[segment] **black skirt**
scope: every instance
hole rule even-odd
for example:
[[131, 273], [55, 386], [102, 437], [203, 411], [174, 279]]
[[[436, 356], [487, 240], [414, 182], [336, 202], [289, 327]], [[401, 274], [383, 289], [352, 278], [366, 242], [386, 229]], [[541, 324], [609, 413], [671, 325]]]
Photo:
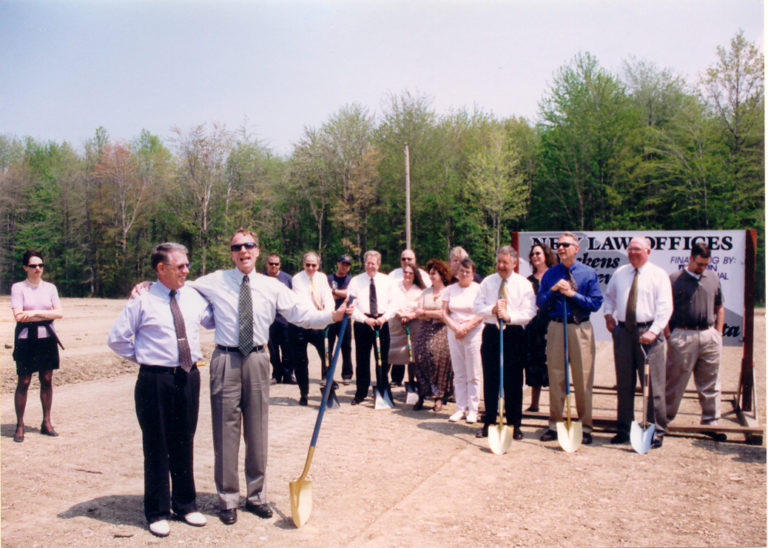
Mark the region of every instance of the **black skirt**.
[[40, 339], [16, 339], [13, 353], [13, 357], [16, 363], [17, 376], [27, 376], [42, 371], [59, 369], [59, 354], [57, 340], [54, 336]]

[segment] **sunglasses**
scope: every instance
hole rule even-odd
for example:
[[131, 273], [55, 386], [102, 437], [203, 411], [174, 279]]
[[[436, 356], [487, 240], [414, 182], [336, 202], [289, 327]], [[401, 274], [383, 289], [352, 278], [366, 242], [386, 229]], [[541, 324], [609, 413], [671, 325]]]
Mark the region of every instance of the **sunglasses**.
[[576, 244], [566, 242], [562, 242], [564, 243], [555, 243], [554, 246], [556, 248], [562, 248], [566, 249], [571, 246]]
[[271, 266], [280, 266], [280, 262], [268, 262], [268, 265]]
[[308, 268], [316, 268], [319, 266], [316, 264], [305, 263], [304, 266]]
[[415, 261], [415, 258], [405, 257], [401, 257], [401, 261]]
[[35, 264], [28, 264], [27, 267], [30, 268], [38, 268], [43, 269], [44, 267], [44, 263], [39, 263]]
[[236, 244], [232, 244], [230, 248], [232, 252], [236, 252], [240, 251], [243, 247], [249, 250], [254, 248], [257, 247], [257, 244], [253, 242], [245, 242], [247, 243]]

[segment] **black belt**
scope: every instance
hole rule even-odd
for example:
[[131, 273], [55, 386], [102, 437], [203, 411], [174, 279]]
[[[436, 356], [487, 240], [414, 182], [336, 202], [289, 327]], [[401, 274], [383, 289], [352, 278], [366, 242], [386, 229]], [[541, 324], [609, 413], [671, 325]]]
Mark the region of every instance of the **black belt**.
[[[568, 324], [575, 324], [577, 325], [584, 322], [589, 321], [589, 316], [585, 317], [587, 318], [579, 319], [575, 317], [569, 317], [567, 321]], [[561, 317], [557, 317], [555, 318], [550, 318], [550, 320], [559, 323], [563, 323], [563, 318]]]
[[[179, 366], [163, 366], [145, 365], [141, 364], [139, 373], [166, 374], [174, 374], [179, 371], [183, 371], [183, 368]], [[196, 369], [196, 364], [192, 364], [192, 368], [190, 371]]]
[[[636, 325], [637, 328], [645, 328], [649, 327], [654, 323], [651, 321], [647, 322], [638, 322]], [[618, 325], [619, 326], [626, 329], [626, 322], [620, 321], [619, 320]]]
[[365, 314], [365, 316], [371, 318], [376, 319], [384, 315], [385, 314], [378, 313], [380, 314]]
[[674, 329], [692, 330], [701, 331], [707, 330], [713, 327], [713, 325], [704, 325], [698, 324], [700, 325], [680, 325], [674, 326], [673, 330]]
[[[230, 347], [216, 344], [216, 348], [223, 351], [230, 352], [240, 352], [239, 347]], [[258, 352], [263, 352], [265, 349], [265, 345], [257, 345], [252, 348], [251, 353]]]

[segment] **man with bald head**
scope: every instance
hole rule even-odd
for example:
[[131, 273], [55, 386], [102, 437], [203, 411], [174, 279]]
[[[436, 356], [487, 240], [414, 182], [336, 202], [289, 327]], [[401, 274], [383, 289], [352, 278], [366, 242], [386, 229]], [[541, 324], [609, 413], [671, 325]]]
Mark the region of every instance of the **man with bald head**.
[[651, 244], [646, 237], [634, 237], [628, 247], [629, 264], [621, 266], [611, 277], [606, 291], [604, 312], [607, 329], [612, 332], [617, 386], [617, 414], [618, 432], [610, 442], [614, 444], [628, 443], [631, 423], [634, 417], [634, 393], [637, 374], [642, 378], [645, 349], [649, 366], [649, 398], [647, 412], [647, 421], [655, 423], [655, 433], [651, 448], [661, 447], [667, 424], [667, 414], [665, 393], [666, 383], [666, 346], [664, 331], [673, 313], [673, 301], [670, 279], [664, 270], [650, 262]]

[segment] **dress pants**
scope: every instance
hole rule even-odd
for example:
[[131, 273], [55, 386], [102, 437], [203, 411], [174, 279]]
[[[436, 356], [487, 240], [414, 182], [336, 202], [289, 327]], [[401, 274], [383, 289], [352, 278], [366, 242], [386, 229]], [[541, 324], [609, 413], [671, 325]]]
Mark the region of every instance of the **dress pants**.
[[[362, 399], [367, 396], [371, 378], [371, 350], [375, 348], [375, 331], [366, 324], [361, 322], [354, 322], [354, 332], [356, 351], [356, 399]], [[381, 375], [377, 367], [376, 376], [376, 385], [380, 390], [389, 388], [388, 374], [389, 370], [388, 358], [389, 346], [389, 326], [386, 322], [379, 330], [381, 355], [379, 361], [381, 368]]]
[[[573, 384], [577, 411], [584, 432], [592, 432], [592, 394], [594, 379], [595, 344], [591, 322], [586, 321], [579, 324], [568, 323], [568, 354], [570, 370], [570, 378]], [[549, 381], [549, 393], [550, 409], [549, 428], [555, 431], [557, 422], [562, 421], [565, 398], [565, 380], [564, 331], [562, 322], [550, 321], [547, 331], [547, 345], [546, 350]]]
[[272, 368], [272, 377], [279, 382], [292, 378], [294, 373], [293, 361], [291, 351], [290, 324], [276, 321], [270, 325], [268, 346]]
[[301, 395], [306, 396], [309, 390], [309, 381], [308, 362], [307, 345], [310, 344], [316, 349], [321, 361], [321, 377], [325, 378], [327, 371], [324, 348], [324, 330], [312, 329], [306, 329], [292, 325], [291, 330], [292, 350], [294, 361], [296, 380]]
[[[644, 357], [638, 338], [647, 331], [648, 327], [638, 326], [633, 332], [620, 325], [617, 325], [612, 332], [617, 386], [617, 420], [619, 432], [629, 433], [631, 424], [634, 418], [634, 394], [638, 377], [642, 388], [643, 382], [642, 376]], [[648, 359], [649, 363], [649, 391], [646, 415], [646, 420], [656, 424], [656, 430], [662, 434], [666, 432], [667, 416], [665, 390], [666, 386], [666, 346], [663, 333], [660, 333], [650, 346]]]
[[193, 473], [193, 441], [197, 423], [199, 406], [200, 374], [195, 366], [188, 374], [180, 368], [159, 368], [140, 370], [135, 387], [135, 402], [138, 421], [142, 431], [144, 462], [144, 512], [148, 523], [170, 518], [172, 509], [176, 514], [183, 515], [197, 510], [196, 495]]
[[266, 504], [266, 482], [265, 477], [268, 447], [268, 412], [270, 381], [270, 363], [266, 352], [253, 352], [244, 358], [239, 352], [224, 351], [216, 348], [211, 359], [210, 380], [210, 390], [215, 468], [215, 483], [222, 510], [236, 508], [239, 503], [238, 456], [242, 417], [243, 435], [245, 446], [245, 475], [247, 487], [247, 500], [254, 504]]
[[477, 413], [479, 404], [482, 372], [481, 346], [482, 342], [482, 326], [477, 326], [461, 339], [457, 339], [453, 330], [449, 330], [447, 334], [452, 365], [454, 373], [454, 386], [457, 411], [464, 411]]
[[667, 357], [666, 388], [667, 419], [670, 423], [677, 413], [692, 372], [702, 410], [701, 424], [712, 424], [717, 422], [721, 415], [721, 393], [719, 375], [719, 369], [722, 347], [722, 336], [713, 326], [706, 330], [674, 329], [668, 341]]
[[[351, 380], [353, 376], [353, 371], [351, 353], [352, 331], [351, 327], [348, 322], [343, 339], [341, 343], [342, 367], [342, 379], [347, 380]], [[341, 321], [330, 325], [328, 329], [329, 349], [331, 360], [335, 349], [336, 340], [339, 334], [341, 326]]]
[[[523, 327], [509, 324], [503, 331], [504, 354], [503, 358], [504, 384], [505, 421], [508, 425], [519, 427], [521, 423], [522, 415], [524, 356], [524, 345], [525, 337]], [[481, 352], [484, 383], [485, 417], [483, 422], [487, 425], [494, 424], [498, 421], [499, 378], [500, 367], [499, 360], [500, 355], [499, 348], [500, 339], [498, 325], [485, 323], [482, 334]]]

